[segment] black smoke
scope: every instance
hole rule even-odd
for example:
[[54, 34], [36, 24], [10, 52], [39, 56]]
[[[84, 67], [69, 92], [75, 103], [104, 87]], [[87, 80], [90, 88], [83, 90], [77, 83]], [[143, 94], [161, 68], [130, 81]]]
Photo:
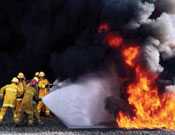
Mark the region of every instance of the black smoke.
[[44, 70], [49, 77], [49, 78], [54, 80], [55, 78], [60, 76], [67, 77], [71, 77], [72, 74], [76, 74], [75, 72], [82, 73], [86, 70], [95, 69], [96, 65], [99, 65], [99, 61], [103, 61], [104, 49], [92, 41], [96, 32], [97, 25], [100, 21], [99, 19], [101, 7], [101, 1], [88, 0], [51, 0], [22, 0], [12, 1], [9, 0], [5, 1], [1, 1], [0, 4], [0, 80], [3, 84], [10, 80], [14, 76], [20, 71], [24, 72], [27, 77], [31, 77], [37, 71]]
[[[140, 1], [136, 0], [136, 2], [127, 0], [124, 1], [120, 0], [19, 0], [15, 1], [5, 0], [0, 2], [0, 84], [5, 84], [20, 71], [24, 72], [28, 78], [31, 78], [35, 72], [41, 70], [45, 71], [49, 78], [53, 80], [58, 77], [63, 79], [72, 77], [75, 78], [79, 75], [101, 69], [110, 55], [110, 52], [107, 47], [103, 44], [101, 36], [97, 34], [97, 29], [101, 21], [107, 21], [114, 29], [119, 31], [122, 33], [127, 33], [123, 27], [128, 25], [127, 22], [132, 21], [131, 17], [135, 18], [139, 21], [134, 22], [134, 27], [137, 27], [143, 18], [136, 17], [140, 14], [136, 11], [140, 10]], [[151, 12], [152, 6], [151, 8], [145, 13]], [[149, 0], [149, 2], [153, 2], [153, 0]]]

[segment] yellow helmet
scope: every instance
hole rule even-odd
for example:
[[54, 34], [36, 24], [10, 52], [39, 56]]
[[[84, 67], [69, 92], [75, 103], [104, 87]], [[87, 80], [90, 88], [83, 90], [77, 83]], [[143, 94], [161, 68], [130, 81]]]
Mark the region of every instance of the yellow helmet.
[[23, 73], [21, 72], [17, 74], [19, 75], [17, 77], [20, 79], [24, 79], [25, 77]]
[[39, 76], [39, 72], [36, 72], [35, 75], [36, 77]]
[[39, 77], [45, 77], [45, 73], [44, 72], [40, 72], [39, 75]]
[[11, 82], [14, 83], [19, 83], [19, 79], [17, 77], [13, 77], [15, 78], [12, 78]]

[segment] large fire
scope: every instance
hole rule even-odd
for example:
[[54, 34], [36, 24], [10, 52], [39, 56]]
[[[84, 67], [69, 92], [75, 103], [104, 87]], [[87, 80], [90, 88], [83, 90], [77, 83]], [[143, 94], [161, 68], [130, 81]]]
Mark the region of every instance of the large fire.
[[[130, 116], [126, 113], [121, 111], [117, 114], [116, 119], [117, 125], [121, 128], [150, 128], [148, 129], [158, 128], [175, 129], [175, 93], [171, 92], [166, 92], [162, 94], [159, 91], [158, 87], [156, 83], [157, 76], [150, 72], [140, 64], [136, 61], [140, 57], [139, 52], [140, 54], [140, 49], [139, 45], [127, 45], [126, 47], [124, 42], [122, 42], [122, 48], [119, 48], [120, 50], [125, 63], [134, 73], [134, 77], [133, 81], [128, 84], [127, 88], [128, 98], [128, 102], [131, 106], [133, 109], [134, 115]], [[114, 39], [119, 39], [114, 36], [116, 38], [108, 38], [113, 41], [109, 42], [108, 43], [120, 43], [114, 46], [117, 47], [121, 46], [121, 42], [116, 41]], [[115, 47], [110, 44], [107, 44], [113, 48]]]
[[135, 69], [135, 73], [136, 77], [134, 82], [130, 83], [128, 86], [127, 91], [129, 95], [128, 100], [129, 104], [133, 106], [135, 115], [131, 117], [132, 116], [128, 116], [123, 112], [119, 112], [116, 119], [117, 122], [119, 127], [124, 128], [160, 128], [175, 129], [175, 94], [170, 92], [164, 93], [163, 95], [159, 95], [157, 85], [156, 87], [155, 81], [155, 77], [151, 75], [138, 65], [136, 65]]

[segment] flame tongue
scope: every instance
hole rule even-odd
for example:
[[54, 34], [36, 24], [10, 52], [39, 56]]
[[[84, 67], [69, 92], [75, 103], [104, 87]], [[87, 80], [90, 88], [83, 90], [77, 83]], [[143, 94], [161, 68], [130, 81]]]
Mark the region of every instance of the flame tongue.
[[135, 63], [135, 59], [136, 59], [139, 53], [139, 49], [141, 48], [137, 47], [130, 46], [130, 47], [124, 49], [122, 55], [123, 53], [124, 60], [125, 58], [125, 63], [130, 66], [133, 67], [134, 67]]
[[[106, 36], [105, 41], [109, 47], [113, 49], [117, 49], [121, 52], [124, 62], [128, 67], [134, 74], [134, 78], [132, 82], [127, 86], [128, 100], [129, 104], [135, 109], [133, 109], [134, 115], [132, 116], [128, 116], [127, 113], [121, 111], [117, 114], [116, 119], [117, 125], [121, 128], [150, 128], [148, 129], [158, 128], [175, 129], [175, 93], [171, 92], [166, 92], [162, 94], [158, 92], [159, 90], [156, 83], [155, 82], [157, 78], [157, 76], [150, 72], [142, 66], [141, 65], [137, 60], [140, 56], [139, 54], [141, 49], [139, 45], [135, 44], [126, 44], [122, 37], [111, 32]], [[130, 78], [129, 76], [128, 79]]]
[[155, 83], [156, 77], [138, 64], [136, 64], [136, 60], [139, 55], [139, 49], [136, 45], [136, 47], [131, 47], [125, 48], [122, 52], [124, 59], [125, 62], [129, 67], [134, 68], [135, 76], [135, 77], [134, 81], [129, 84], [127, 88], [127, 92], [129, 96], [128, 99], [129, 104], [133, 106], [135, 115], [131, 117], [132, 116], [129, 116], [123, 112], [119, 112], [116, 119], [117, 122], [119, 127], [124, 128], [160, 128], [175, 129], [175, 94], [173, 93], [165, 93], [161, 95], [159, 95], [158, 90], [158, 88]]

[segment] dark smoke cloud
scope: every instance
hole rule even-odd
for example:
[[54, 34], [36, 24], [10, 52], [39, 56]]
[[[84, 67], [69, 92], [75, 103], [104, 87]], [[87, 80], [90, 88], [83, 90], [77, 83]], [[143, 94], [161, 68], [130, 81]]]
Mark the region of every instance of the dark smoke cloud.
[[[170, 40], [166, 42], [161, 41], [160, 39], [167, 39], [164, 35], [158, 36], [165, 30], [167, 26], [165, 22], [168, 24], [173, 24], [173, 0], [169, 0], [166, 2], [163, 0], [153, 1], [155, 0], [75, 0], [24, 0], [13, 1], [8, 0], [0, 2], [0, 66], [0, 76], [1, 84], [3, 84], [20, 71], [22, 71], [30, 77], [38, 70], [44, 70], [50, 78], [54, 79], [59, 76], [64, 78], [78, 76], [84, 73], [96, 70], [99, 70], [99, 67], [103, 67], [105, 59], [108, 59], [108, 49], [102, 42], [102, 36], [97, 34], [96, 30], [101, 21], [105, 21], [109, 23], [114, 31], [133, 41], [138, 38], [141, 43], [148, 44], [156, 48], [156, 67], [160, 68], [159, 61], [159, 57], [160, 53], [167, 58], [171, 57], [173, 55], [167, 55], [172, 48], [169, 44]], [[151, 57], [155, 55], [145, 55]], [[170, 25], [168, 30], [171, 30], [170, 26], [174, 26]], [[159, 42], [155, 47], [155, 43]], [[165, 31], [169, 34], [170, 31]], [[154, 63], [153, 61], [149, 63]]]
[[[101, 4], [97, 1], [89, 0], [91, 1], [81, 0], [51, 0], [53, 1], [47, 0], [29, 0], [25, 1], [21, 0], [17, 1], [1, 1], [0, 6], [0, 48], [0, 59], [1, 63], [0, 70], [0, 79], [3, 83], [10, 79], [20, 71], [22, 71], [30, 77], [38, 70], [42, 70], [46, 71], [49, 76], [53, 79], [59, 75], [56, 67], [63, 64], [65, 67], [69, 67], [70, 60], [67, 57], [72, 56], [71, 54], [66, 57], [68, 63], [61, 63], [64, 60], [58, 61], [60, 58], [54, 62], [53, 66], [50, 66], [51, 61], [56, 58], [51, 57], [55, 54], [63, 53], [66, 49], [72, 46], [76, 46], [77, 42], [84, 34], [87, 35], [87, 38], [93, 34], [99, 21], [98, 16], [100, 9]], [[81, 53], [74, 56], [81, 59], [80, 55], [87, 51], [86, 57], [91, 54], [95, 58], [89, 58], [96, 63], [96, 58], [93, 53], [98, 55], [98, 53], [94, 53], [93, 49], [82, 49], [77, 47], [77, 52]], [[89, 63], [89, 59], [87, 58], [82, 62]], [[67, 68], [65, 72], [73, 72]], [[77, 65], [79, 69], [80, 63], [76, 62]], [[88, 69], [88, 64], [86, 64], [86, 65]]]
[[[105, 6], [103, 9], [103, 18], [107, 20], [113, 26], [113, 30], [118, 31], [121, 35], [125, 36], [125, 40], [129, 39], [130, 40], [139, 43], [142, 47], [142, 57], [144, 64], [153, 72], [159, 73], [163, 71], [163, 67], [160, 64], [161, 57], [165, 61], [166, 61], [175, 56], [175, 39], [175, 34], [174, 36], [175, 30], [174, 24], [175, 18], [175, 2], [172, 0], [156, 0], [158, 1], [152, 0], [133, 0], [135, 1], [127, 0], [110, 0], [105, 2]], [[134, 35], [136, 36], [130, 36], [130, 34]]]
[[151, 15], [154, 10], [154, 6], [153, 2], [149, 1], [135, 0], [107, 0], [109, 1], [104, 1], [104, 7], [102, 11], [103, 15], [102, 18], [103, 18], [109, 22], [110, 22], [113, 27], [114, 28], [123, 30], [136, 29], [140, 27], [142, 23], [146, 22]]
[[[72, 77], [70, 78], [75, 79], [81, 75], [88, 73], [94, 72], [99, 70], [103, 70], [104, 66], [105, 66], [104, 64], [105, 56], [107, 55], [106, 52], [105, 48], [100, 47], [88, 46], [83, 46], [81, 47], [71, 47], [67, 49], [64, 53], [60, 54], [60, 55], [55, 53], [55, 54], [52, 55], [52, 59], [51, 63], [54, 68], [54, 72], [60, 75], [61, 79]], [[55, 63], [60, 63], [56, 65]]]

